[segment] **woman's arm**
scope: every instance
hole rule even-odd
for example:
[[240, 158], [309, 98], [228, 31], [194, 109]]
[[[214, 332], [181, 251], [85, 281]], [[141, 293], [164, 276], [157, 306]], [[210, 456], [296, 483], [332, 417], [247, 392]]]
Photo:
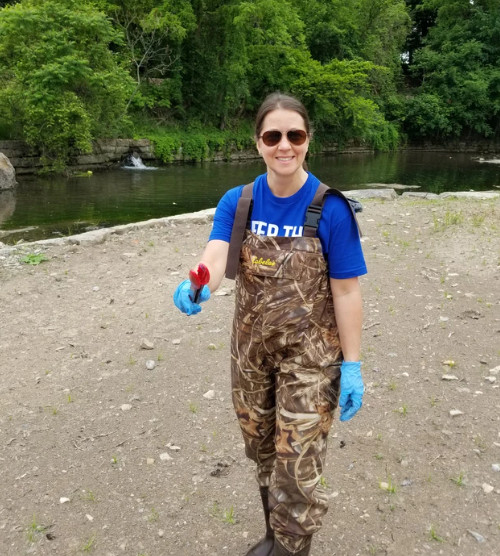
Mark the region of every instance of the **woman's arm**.
[[201, 257], [200, 262], [206, 265], [210, 273], [209, 289], [212, 293], [217, 290], [224, 276], [227, 262], [229, 243], [221, 240], [210, 240], [207, 244]]
[[361, 290], [358, 278], [339, 279], [330, 278], [331, 287], [336, 318], [344, 361], [360, 361], [360, 356], [362, 321], [362, 303]]

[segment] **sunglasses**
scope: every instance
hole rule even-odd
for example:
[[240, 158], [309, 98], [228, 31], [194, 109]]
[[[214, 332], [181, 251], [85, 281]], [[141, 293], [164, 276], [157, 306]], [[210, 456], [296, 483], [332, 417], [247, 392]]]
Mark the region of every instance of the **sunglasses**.
[[[282, 132], [277, 130], [271, 130], [263, 133], [260, 137], [266, 146], [271, 147], [278, 145], [282, 139]], [[298, 146], [304, 144], [307, 138], [307, 133], [302, 130], [289, 130], [286, 134], [288, 142], [294, 145]]]

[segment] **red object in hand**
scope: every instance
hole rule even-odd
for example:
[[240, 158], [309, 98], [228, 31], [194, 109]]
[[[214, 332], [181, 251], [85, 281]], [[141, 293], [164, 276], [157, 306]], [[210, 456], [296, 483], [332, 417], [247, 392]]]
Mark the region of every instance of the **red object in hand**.
[[201, 291], [204, 285], [208, 284], [210, 277], [210, 273], [207, 267], [201, 262], [195, 270], [189, 270], [189, 277], [194, 295], [193, 301], [196, 303], [198, 302]]

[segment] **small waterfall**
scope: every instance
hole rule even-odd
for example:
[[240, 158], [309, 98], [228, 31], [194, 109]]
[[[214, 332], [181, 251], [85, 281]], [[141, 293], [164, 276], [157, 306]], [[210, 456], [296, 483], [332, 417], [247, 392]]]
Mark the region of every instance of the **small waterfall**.
[[131, 154], [127, 157], [126, 164], [122, 168], [126, 169], [141, 170], [156, 170], [156, 167], [147, 167], [143, 162], [140, 156]]

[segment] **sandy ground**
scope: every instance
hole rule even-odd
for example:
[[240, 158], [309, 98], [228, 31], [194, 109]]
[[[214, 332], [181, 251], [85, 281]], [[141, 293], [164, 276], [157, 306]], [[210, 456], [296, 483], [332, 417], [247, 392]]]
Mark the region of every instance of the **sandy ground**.
[[[26, 245], [0, 254], [0, 552], [1, 556], [87, 554], [144, 556], [243, 555], [263, 532], [263, 518], [251, 462], [247, 461], [230, 400], [229, 337], [233, 306], [233, 284], [229, 280], [196, 317], [181, 315], [172, 304], [172, 292], [201, 252], [211, 226], [208, 217], [121, 228], [99, 244], [77, 240], [71, 245]], [[369, 274], [361, 279], [364, 296], [363, 370], [367, 389], [363, 410], [350, 422], [333, 424], [323, 482], [332, 499], [322, 530], [315, 536], [311, 556], [442, 554], [452, 556], [499, 555], [500, 547], [500, 200], [398, 198], [390, 201], [366, 200], [360, 219]], [[37, 266], [21, 262], [24, 257], [39, 254], [48, 259]]]

